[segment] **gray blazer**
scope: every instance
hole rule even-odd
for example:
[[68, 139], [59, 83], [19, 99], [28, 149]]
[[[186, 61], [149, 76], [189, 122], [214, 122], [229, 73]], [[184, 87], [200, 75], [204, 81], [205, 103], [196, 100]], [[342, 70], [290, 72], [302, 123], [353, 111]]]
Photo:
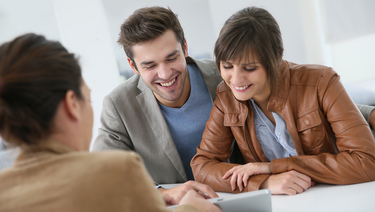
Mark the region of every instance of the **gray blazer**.
[[[168, 128], [167, 124], [152, 91], [146, 86], [139, 74], [133, 76], [121, 84], [104, 99], [101, 117], [101, 127], [99, 130], [98, 135], [93, 146], [93, 151], [116, 149], [131, 150], [140, 154], [143, 159], [149, 173], [156, 183], [181, 183], [186, 181], [187, 177], [180, 157]], [[222, 79], [219, 72], [216, 67], [215, 63], [211, 60], [194, 60], [188, 56], [187, 63], [196, 63], [200, 69], [209, 92], [211, 96], [212, 102], [216, 97], [215, 92], [217, 85]]]

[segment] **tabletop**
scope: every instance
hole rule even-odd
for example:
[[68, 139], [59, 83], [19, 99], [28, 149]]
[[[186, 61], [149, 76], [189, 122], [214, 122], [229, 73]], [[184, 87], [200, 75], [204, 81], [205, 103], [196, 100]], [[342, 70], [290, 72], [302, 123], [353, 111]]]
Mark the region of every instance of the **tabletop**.
[[[302, 193], [293, 196], [283, 195], [272, 195], [272, 212], [284, 212], [317, 211], [327, 211], [331, 212], [338, 211], [342, 212], [345, 211], [361, 211], [359, 212], [375, 211], [375, 182], [371, 182], [348, 185], [336, 185], [318, 184]], [[217, 192], [219, 196], [222, 197], [233, 195], [232, 193]], [[166, 188], [170, 188], [179, 184], [168, 184], [163, 186]]]

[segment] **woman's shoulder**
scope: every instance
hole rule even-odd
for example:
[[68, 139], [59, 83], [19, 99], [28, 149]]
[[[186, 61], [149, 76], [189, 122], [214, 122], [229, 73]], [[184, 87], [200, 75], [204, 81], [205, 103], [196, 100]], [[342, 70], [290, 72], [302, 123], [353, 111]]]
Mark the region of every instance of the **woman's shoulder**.
[[[114, 170], [120, 171], [126, 169], [130, 167], [139, 167], [143, 163], [142, 158], [136, 153], [131, 151], [113, 150], [108, 151], [96, 152], [86, 152], [84, 153], [80, 152], [72, 153], [68, 156], [67, 154], [67, 161], [70, 161], [80, 166], [90, 167], [95, 166], [97, 170], [96, 171]], [[99, 170], [98, 169], [103, 169]]]
[[323, 65], [313, 64], [298, 64], [290, 62], [287, 62], [289, 71], [290, 71], [291, 83], [294, 84], [306, 84], [304, 83], [311, 84], [315, 84], [315, 83], [320, 81], [323, 76], [323, 78], [327, 78], [329, 79], [335, 76], [337, 76], [337, 74], [331, 67]]

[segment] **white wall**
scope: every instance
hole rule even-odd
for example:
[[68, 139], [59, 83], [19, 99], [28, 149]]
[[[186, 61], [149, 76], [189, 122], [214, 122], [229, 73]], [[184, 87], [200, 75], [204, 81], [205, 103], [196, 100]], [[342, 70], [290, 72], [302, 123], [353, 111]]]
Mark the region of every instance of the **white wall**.
[[93, 140], [96, 138], [100, 124], [100, 116], [102, 109], [102, 102], [104, 97], [113, 90], [114, 87], [120, 83], [116, 59], [112, 45], [111, 38], [109, 31], [108, 23], [102, 2], [101, 0], [53, 0], [57, 24], [58, 24], [62, 42], [65, 47], [76, 54], [80, 55], [80, 61], [83, 77], [91, 90], [91, 100], [94, 112]]
[[0, 43], [2, 43], [11, 40], [17, 36], [25, 33], [32, 32], [44, 35], [50, 39], [56, 40], [60, 40], [60, 36], [57, 23], [55, 17], [53, 2], [50, 0], [34, 0], [30, 1], [26, 0], [0, 0]]

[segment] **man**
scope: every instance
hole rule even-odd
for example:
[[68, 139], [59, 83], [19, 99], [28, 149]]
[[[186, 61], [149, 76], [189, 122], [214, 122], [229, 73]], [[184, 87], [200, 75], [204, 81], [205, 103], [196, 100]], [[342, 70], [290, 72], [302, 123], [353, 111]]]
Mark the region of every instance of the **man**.
[[[193, 179], [189, 161], [195, 154], [212, 107], [212, 103], [216, 96], [215, 92], [217, 84], [222, 80], [214, 62], [210, 60], [196, 60], [188, 57], [188, 49], [184, 34], [176, 15], [171, 10], [160, 7], [152, 7], [137, 10], [125, 21], [121, 27], [119, 42], [123, 47], [128, 57], [128, 61], [136, 75], [121, 84], [104, 99], [103, 108], [101, 119], [102, 125], [93, 147], [94, 151], [100, 150], [119, 149], [135, 151], [141, 155], [148, 171], [156, 183], [182, 183]], [[178, 200], [190, 189], [201, 191], [204, 196], [205, 192], [211, 197], [216, 195], [209, 186], [190, 181], [181, 185], [169, 190], [160, 189], [161, 193], [166, 193]]]
[[[146, 165], [148, 171], [156, 183], [182, 183], [193, 179], [190, 163], [191, 158], [196, 154], [196, 148], [200, 142], [205, 125], [212, 107], [212, 103], [216, 96], [215, 91], [217, 84], [222, 80], [213, 61], [199, 61], [188, 57], [188, 49], [183, 30], [176, 16], [171, 10], [160, 7], [138, 9], [125, 22], [121, 28], [119, 43], [122, 44], [127, 55], [129, 63], [136, 75], [127, 80], [106, 97], [103, 104], [103, 110], [101, 118], [102, 125], [92, 150], [122, 149], [135, 151], [141, 155]], [[182, 185], [168, 190], [160, 189], [179, 200], [188, 189], [200, 190], [202, 195], [217, 196], [209, 186], [190, 181]]]

